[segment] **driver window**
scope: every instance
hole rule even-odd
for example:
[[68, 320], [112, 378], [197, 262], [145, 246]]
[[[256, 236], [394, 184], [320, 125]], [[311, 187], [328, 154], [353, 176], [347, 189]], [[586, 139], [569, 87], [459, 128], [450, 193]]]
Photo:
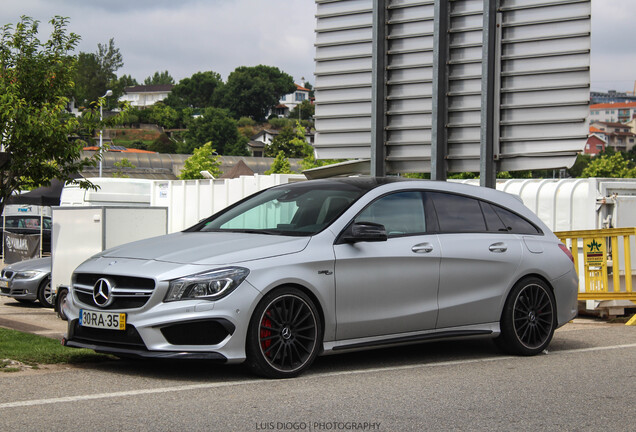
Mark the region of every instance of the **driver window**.
[[425, 233], [426, 229], [425, 222], [425, 216], [423, 200], [420, 192], [410, 191], [412, 192], [402, 192], [389, 195], [380, 198], [372, 203], [356, 217], [355, 222], [371, 222], [381, 224], [385, 227], [388, 236], [393, 237], [402, 235], [417, 234]]

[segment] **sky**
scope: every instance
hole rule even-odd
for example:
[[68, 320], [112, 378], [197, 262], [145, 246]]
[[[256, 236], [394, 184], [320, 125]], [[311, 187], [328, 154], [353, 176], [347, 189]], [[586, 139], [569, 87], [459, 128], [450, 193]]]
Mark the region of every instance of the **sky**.
[[[41, 20], [40, 39], [48, 38], [49, 28], [46, 24], [54, 15], [70, 17], [69, 29], [82, 37], [77, 51], [96, 52], [98, 43], [106, 44], [113, 37], [123, 57], [124, 65], [116, 74], [130, 74], [140, 82], [157, 71], [167, 71], [178, 81], [197, 72], [210, 70], [220, 73], [224, 79], [238, 66], [252, 66], [260, 64], [275, 66], [292, 76], [298, 84], [303, 77], [313, 83], [314, 53], [315, 4], [312, 0], [31, 0], [0, 0], [0, 25], [18, 22], [22, 14]], [[633, 91], [636, 78], [636, 8], [633, 0], [592, 0], [591, 89], [595, 91]]]
[[47, 23], [55, 15], [70, 17], [68, 30], [82, 36], [77, 51], [96, 52], [98, 43], [106, 44], [111, 37], [123, 56], [124, 66], [116, 72], [118, 76], [129, 73], [140, 82], [157, 71], [168, 71], [177, 82], [197, 72], [210, 70], [220, 73], [224, 80], [237, 66], [254, 66], [260, 64], [275, 66], [292, 76], [298, 84], [303, 77], [313, 83], [315, 8], [314, 0], [7, 0], [0, 0], [0, 25], [17, 23], [24, 14], [40, 21], [40, 40], [48, 39], [50, 27]]

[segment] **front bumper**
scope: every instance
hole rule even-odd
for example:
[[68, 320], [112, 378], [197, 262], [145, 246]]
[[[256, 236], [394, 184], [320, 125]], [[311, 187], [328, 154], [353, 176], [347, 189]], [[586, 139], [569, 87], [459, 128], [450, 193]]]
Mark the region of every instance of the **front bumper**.
[[142, 349], [123, 348], [111, 346], [93, 344], [71, 340], [63, 337], [62, 344], [69, 347], [91, 349], [99, 353], [110, 354], [121, 357], [130, 358], [143, 358], [166, 359], [180, 359], [197, 360], [216, 361], [222, 363], [227, 362], [227, 358], [222, 354], [214, 352], [190, 352], [150, 351]]
[[99, 329], [79, 325], [80, 309], [100, 311], [98, 307], [81, 303], [71, 288], [65, 309], [68, 320], [68, 332], [63, 342], [66, 346], [80, 348], [89, 348], [101, 353], [108, 353], [123, 357], [151, 358], [200, 359], [232, 363], [239, 363], [245, 360], [245, 343], [249, 319], [255, 306], [262, 295], [245, 280], [243, 283], [227, 296], [216, 301], [194, 300], [163, 302], [168, 283], [159, 282], [148, 302], [142, 308], [122, 309], [101, 309], [102, 312], [126, 313], [126, 331]]
[[8, 287], [0, 286], [0, 295], [11, 297], [16, 299], [31, 300], [37, 300], [37, 292], [42, 279], [43, 278], [19, 279], [6, 279], [2, 278], [0, 281], [7, 283]]

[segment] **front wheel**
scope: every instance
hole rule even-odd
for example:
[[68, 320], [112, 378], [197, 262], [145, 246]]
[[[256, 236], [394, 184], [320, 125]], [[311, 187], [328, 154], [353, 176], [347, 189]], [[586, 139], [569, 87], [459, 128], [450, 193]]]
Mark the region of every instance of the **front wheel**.
[[55, 303], [55, 309], [59, 318], [65, 321], [68, 320], [64, 310], [66, 301], [68, 294], [68, 288], [60, 288], [56, 296]]
[[276, 290], [266, 295], [257, 306], [250, 321], [246, 342], [247, 364], [256, 374], [270, 378], [289, 378], [299, 375], [311, 365], [319, 351], [322, 332], [320, 317], [313, 301], [302, 291], [289, 287]]
[[501, 320], [501, 335], [494, 340], [502, 350], [511, 354], [530, 356], [542, 352], [549, 344], [553, 336], [556, 325], [556, 305], [553, 293], [543, 280], [536, 278], [528, 278], [520, 281], [513, 287], [505, 303]]
[[43, 280], [40, 285], [38, 289], [37, 296], [39, 301], [41, 305], [45, 307], [50, 308], [54, 307], [54, 295], [51, 288], [51, 279], [49, 275], [48, 277]]

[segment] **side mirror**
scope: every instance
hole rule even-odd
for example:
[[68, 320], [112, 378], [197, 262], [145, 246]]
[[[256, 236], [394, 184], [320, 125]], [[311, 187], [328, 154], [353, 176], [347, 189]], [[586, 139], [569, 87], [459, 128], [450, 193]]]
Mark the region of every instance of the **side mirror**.
[[352, 225], [343, 236], [343, 242], [347, 243], [366, 242], [378, 242], [387, 241], [388, 237], [384, 226], [380, 224], [369, 222], [357, 222]]

